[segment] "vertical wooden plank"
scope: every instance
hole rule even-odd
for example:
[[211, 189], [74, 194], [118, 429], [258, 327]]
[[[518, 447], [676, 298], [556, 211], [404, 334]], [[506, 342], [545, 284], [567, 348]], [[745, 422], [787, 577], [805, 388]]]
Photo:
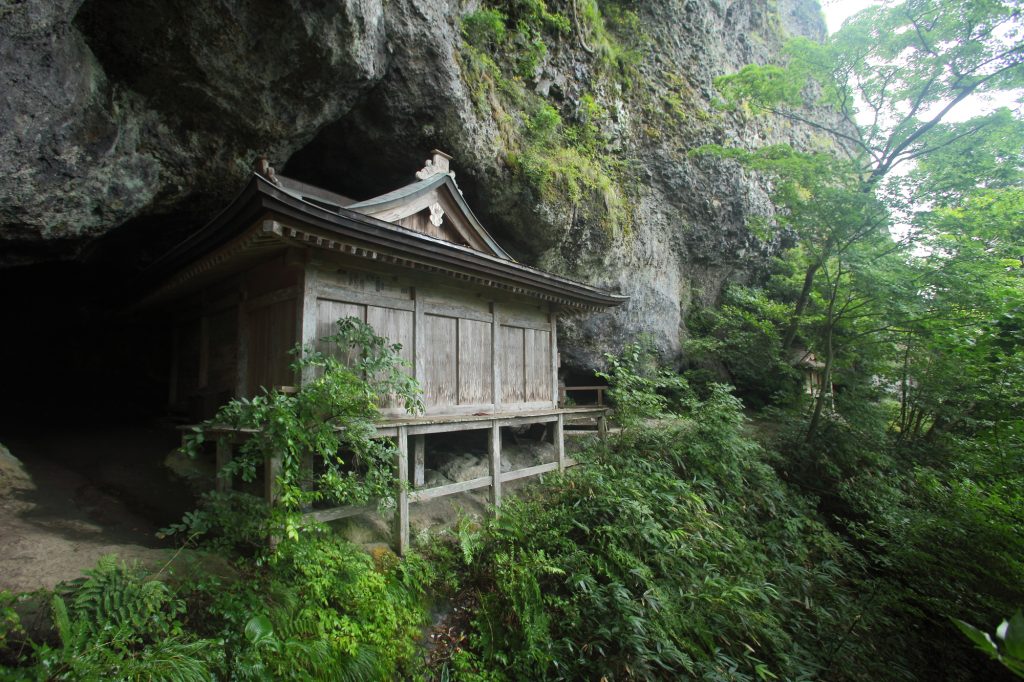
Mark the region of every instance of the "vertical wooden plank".
[[240, 298], [237, 310], [236, 364], [235, 396], [239, 398], [246, 396], [248, 391], [249, 339], [249, 327], [248, 323], [249, 317], [245, 302], [247, 294], [244, 286], [240, 293]]
[[413, 469], [414, 473], [413, 482], [414, 487], [422, 487], [425, 483], [425, 435], [417, 435], [413, 437]]
[[[322, 338], [334, 335], [337, 331], [336, 321], [346, 317], [354, 317], [366, 322], [366, 306], [357, 304], [345, 303], [320, 298], [317, 302], [317, 319], [315, 336], [318, 340]], [[317, 341], [317, 347], [320, 351], [334, 356], [344, 363], [350, 362], [354, 357], [349, 349], [342, 349], [333, 344], [328, 344]]]
[[459, 318], [458, 323], [458, 403], [465, 405], [483, 404], [492, 402], [492, 380], [493, 367], [492, 356], [491, 327], [489, 323]]
[[492, 478], [491, 493], [491, 502], [496, 508], [500, 507], [502, 499], [501, 476], [501, 436], [500, 427], [496, 421], [492, 421], [489, 437], [489, 472]]
[[550, 327], [550, 363], [551, 371], [550, 375], [551, 379], [551, 399], [556, 407], [559, 403], [558, 370], [559, 368], [559, 356], [557, 342], [557, 312], [553, 304], [549, 313]]
[[398, 455], [397, 469], [398, 487], [396, 496], [397, 500], [397, 506], [395, 518], [395, 534], [396, 552], [400, 555], [404, 555], [409, 547], [409, 515], [408, 484], [409, 480], [408, 461], [409, 450], [408, 445], [408, 429], [404, 426], [399, 426], [397, 436]]
[[606, 414], [602, 414], [602, 415], [598, 417], [597, 423], [598, 429], [598, 434], [601, 439], [607, 438], [608, 433], [607, 418]]
[[552, 394], [550, 380], [550, 333], [546, 331], [533, 329], [524, 329], [524, 347], [525, 401], [530, 403], [541, 402], [550, 402]]
[[[414, 349], [413, 356], [414, 378], [419, 382], [420, 386], [425, 388], [426, 374], [425, 364], [426, 356], [426, 338], [424, 296], [419, 288], [414, 288], [412, 292], [414, 299], [414, 316], [413, 329]], [[428, 396], [424, 396], [425, 402]]]
[[172, 328], [171, 345], [171, 354], [170, 371], [168, 393], [168, 405], [172, 407], [176, 405], [178, 398], [178, 381], [180, 357], [180, 328], [176, 325]]
[[414, 312], [387, 307], [373, 306], [366, 306], [366, 321], [375, 331], [379, 335], [386, 338], [392, 343], [397, 343], [401, 345], [400, 357], [408, 362], [412, 363], [414, 359], [415, 344], [414, 331]]
[[[313, 348], [317, 342], [318, 310], [316, 289], [318, 277], [318, 272], [314, 265], [308, 264], [305, 268], [302, 275], [302, 292], [297, 300], [298, 337], [297, 342], [302, 344], [304, 348]], [[299, 380], [301, 386], [312, 381], [315, 377], [315, 368], [305, 367]]]
[[208, 384], [209, 374], [209, 349], [210, 343], [209, 336], [209, 317], [205, 314], [200, 318], [199, 335], [199, 355], [198, 378], [198, 387], [202, 389], [206, 388]]
[[458, 353], [457, 320], [455, 318], [425, 314], [426, 341], [424, 395], [427, 408], [457, 405], [458, 375], [457, 359]]
[[221, 310], [209, 316], [207, 387], [212, 396], [219, 400], [223, 394], [233, 392], [237, 375], [237, 314], [233, 308]]
[[564, 440], [564, 414], [559, 414], [555, 423], [554, 434], [554, 443], [557, 453], [558, 471], [564, 471], [566, 463]]
[[222, 475], [222, 470], [226, 465], [230, 464], [233, 458], [233, 446], [227, 438], [221, 438], [217, 440], [216, 449], [216, 473], [215, 488], [217, 492], [226, 492], [232, 489], [232, 478]]
[[523, 328], [503, 325], [500, 327], [502, 339], [502, 374], [501, 378], [502, 390], [502, 402], [505, 407], [519, 403], [525, 402], [525, 337]]
[[248, 337], [250, 344], [248, 355], [248, 386], [250, 394], [255, 394], [261, 385], [268, 389], [282, 385], [293, 385], [295, 378], [290, 369], [291, 359], [289, 352], [294, 345], [297, 337], [296, 322], [296, 303], [294, 299], [289, 299], [250, 310], [248, 322]]
[[500, 319], [500, 312], [498, 303], [492, 301], [491, 306], [492, 321], [491, 323], [492, 361], [492, 400], [495, 412], [500, 411], [503, 396], [502, 391], [502, 374], [499, 359], [503, 357], [501, 328]]

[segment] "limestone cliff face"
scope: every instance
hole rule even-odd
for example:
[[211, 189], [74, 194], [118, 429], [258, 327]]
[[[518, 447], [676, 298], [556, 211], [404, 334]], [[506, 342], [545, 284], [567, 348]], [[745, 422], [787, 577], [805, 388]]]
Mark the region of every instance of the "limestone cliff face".
[[[760, 242], [749, 230], [750, 221], [772, 213], [763, 183], [730, 162], [687, 154], [704, 143], [755, 145], [778, 140], [811, 145], [810, 131], [714, 111], [712, 79], [750, 62], [774, 61], [787, 35], [821, 38], [824, 30], [816, 0], [618, 0], [614, 6], [634, 12], [641, 37], [631, 48], [636, 56], [627, 74], [609, 75], [580, 16], [583, 0], [549, 0], [548, 7], [567, 18], [567, 28], [545, 38], [546, 50], [523, 72], [496, 87], [493, 76], [505, 69], [500, 51], [493, 52], [492, 76], [480, 75], [464, 42], [462, 17], [482, 9], [478, 3], [453, 0], [340, 0], [326, 4], [304, 0], [39, 0], [0, 7], [0, 267], [54, 260], [95, 260], [97, 251], [114, 250], [117, 262], [140, 265], [210, 217], [243, 183], [254, 157], [263, 152], [285, 173], [359, 198], [406, 181], [433, 146], [451, 152], [461, 187], [486, 224], [522, 260], [631, 295], [630, 303], [615, 312], [570, 320], [562, 329], [564, 358], [575, 368], [598, 366], [601, 355], [646, 331], [669, 356], [678, 356], [686, 313], [694, 303], [712, 304], [725, 281], [753, 277], [780, 244]], [[584, 120], [591, 102], [601, 111], [597, 141], [588, 148], [614, 184], [615, 207], [601, 191], [563, 192], [542, 189], [521, 160], [537, 103], [549, 104], [567, 124]], [[109, 232], [131, 238], [96, 240]]]

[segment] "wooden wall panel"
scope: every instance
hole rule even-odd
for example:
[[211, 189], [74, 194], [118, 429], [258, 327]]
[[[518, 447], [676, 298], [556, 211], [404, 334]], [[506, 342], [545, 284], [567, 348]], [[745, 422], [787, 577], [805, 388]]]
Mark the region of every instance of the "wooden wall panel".
[[338, 356], [341, 351], [335, 344], [328, 344], [321, 341], [322, 338], [333, 335], [337, 332], [336, 322], [342, 318], [355, 317], [365, 322], [367, 306], [341, 302], [320, 298], [317, 302], [316, 343], [317, 349], [324, 353]]
[[401, 344], [400, 356], [411, 364], [406, 371], [411, 374], [414, 348], [414, 315], [413, 311], [374, 306], [366, 306], [366, 321], [375, 331], [379, 335], [387, 338], [392, 343]]
[[458, 349], [458, 319], [433, 315], [425, 315], [425, 347], [423, 391], [425, 404], [428, 409], [432, 407], [457, 404], [458, 396], [458, 371], [457, 367]]
[[551, 363], [550, 332], [531, 329], [525, 329], [524, 334], [524, 344], [526, 387], [526, 402], [551, 401], [552, 392], [551, 383]]
[[194, 395], [199, 387], [200, 351], [200, 323], [199, 318], [182, 323], [179, 327], [176, 352], [177, 372], [177, 381], [176, 394], [178, 405], [182, 406], [187, 404], [187, 399]]
[[492, 380], [491, 327], [489, 323], [463, 319], [458, 319], [458, 400], [459, 404], [484, 404], [492, 402]]
[[524, 330], [521, 328], [501, 325], [503, 357], [498, 360], [502, 363], [501, 370], [502, 401], [503, 405], [525, 402], [525, 379]]
[[300, 281], [301, 270], [297, 267], [286, 265], [284, 258], [277, 258], [255, 267], [245, 273], [243, 277], [244, 286], [251, 300], [262, 295], [297, 285]]
[[234, 389], [236, 378], [237, 348], [237, 335], [238, 317], [236, 308], [231, 308], [210, 316], [208, 324], [208, 388], [212, 391], [220, 392]]
[[248, 360], [248, 391], [250, 395], [257, 395], [261, 386], [269, 388], [284, 385], [293, 385], [296, 378], [289, 367], [293, 359], [289, 352], [298, 341], [297, 334], [297, 306], [295, 300], [289, 299], [251, 310], [248, 314], [247, 328], [249, 335]]
[[[408, 374], [413, 374], [414, 332], [414, 311], [402, 310], [373, 306], [367, 306], [367, 322], [375, 331], [379, 335], [385, 337], [392, 343], [400, 343], [402, 347], [399, 355], [409, 363], [403, 370]], [[393, 393], [381, 399], [380, 405], [383, 409], [398, 410], [404, 410], [404, 403]]]

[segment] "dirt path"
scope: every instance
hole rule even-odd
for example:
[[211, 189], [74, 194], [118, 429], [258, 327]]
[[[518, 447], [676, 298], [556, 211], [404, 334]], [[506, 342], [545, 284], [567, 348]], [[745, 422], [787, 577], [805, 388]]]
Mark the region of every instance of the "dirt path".
[[[105, 554], [116, 554], [127, 561], [138, 560], [148, 564], [167, 561], [170, 551], [162, 548], [154, 536], [159, 524], [154, 514], [142, 514], [122, 498], [120, 485], [131, 485], [141, 473], [119, 462], [116, 454], [98, 461], [96, 447], [114, 453], [109, 439], [53, 434], [28, 440], [10, 439], [10, 450], [0, 444], [0, 589], [20, 592], [52, 587], [59, 582], [76, 578]], [[148, 489], [136, 480], [136, 494], [145, 497]], [[86, 477], [80, 469], [92, 467], [99, 477]]]

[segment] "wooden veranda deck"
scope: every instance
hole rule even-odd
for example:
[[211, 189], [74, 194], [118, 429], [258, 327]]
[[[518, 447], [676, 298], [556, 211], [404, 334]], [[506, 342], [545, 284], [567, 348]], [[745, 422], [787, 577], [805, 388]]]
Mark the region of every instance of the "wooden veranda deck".
[[[377, 425], [378, 437], [395, 439], [398, 450], [396, 465], [398, 485], [396, 493], [397, 506], [393, 539], [396, 551], [401, 555], [409, 546], [409, 504], [489, 487], [491, 503], [496, 507], [501, 505], [503, 483], [556, 470], [561, 471], [575, 463], [565, 455], [564, 434], [566, 424], [582, 421], [596, 422], [598, 435], [604, 437], [607, 433], [607, 408], [588, 406], [512, 412], [500, 412], [465, 415], [441, 415], [382, 419]], [[488, 451], [489, 472], [487, 476], [428, 488], [424, 488], [425, 435], [469, 430], [489, 430]], [[551, 424], [550, 436], [557, 453], [555, 461], [501, 473], [501, 427]], [[229, 490], [233, 484], [230, 479], [219, 475], [220, 469], [232, 460], [234, 446], [253, 433], [253, 429], [221, 428], [213, 427], [205, 430], [208, 440], [216, 440], [217, 490]], [[357, 506], [344, 506], [308, 512], [309, 519], [325, 522], [376, 511], [376, 504]], [[265, 486], [264, 495], [269, 505], [275, 502], [274, 482], [280, 467], [279, 457], [266, 460], [264, 474]]]

